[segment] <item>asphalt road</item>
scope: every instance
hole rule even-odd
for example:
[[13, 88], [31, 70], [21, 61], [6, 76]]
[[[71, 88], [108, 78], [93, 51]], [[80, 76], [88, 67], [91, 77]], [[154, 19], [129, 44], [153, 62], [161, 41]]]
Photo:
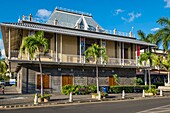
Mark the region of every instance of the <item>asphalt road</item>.
[[122, 101], [114, 102], [110, 102], [87, 104], [83, 104], [64, 106], [46, 107], [40, 108], [36, 108], [18, 109], [4, 110], [0, 110], [0, 113], [170, 113], [170, 98], [161, 98], [157, 99], [150, 99], [138, 100]]

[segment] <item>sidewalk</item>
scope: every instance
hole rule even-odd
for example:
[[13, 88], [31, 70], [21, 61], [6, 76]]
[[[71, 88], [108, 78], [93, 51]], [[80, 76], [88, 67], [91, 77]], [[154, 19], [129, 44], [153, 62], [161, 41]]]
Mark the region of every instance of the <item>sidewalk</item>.
[[[0, 108], [13, 108], [26, 106], [36, 106], [34, 105], [33, 105], [34, 95], [35, 94], [16, 94], [18, 93], [14, 90], [11, 90], [9, 89], [11, 88], [7, 88], [7, 89], [11, 91], [7, 91], [5, 95], [1, 95], [0, 93]], [[130, 99], [143, 99], [145, 98], [142, 98], [142, 93], [127, 93], [124, 95], [126, 95], [125, 99], [122, 99], [122, 94], [108, 94], [110, 95], [106, 98], [101, 100], [102, 101], [114, 101]], [[39, 106], [50, 105], [62, 104], [66, 104], [69, 103], [69, 97], [68, 95], [56, 94], [52, 94], [52, 96], [49, 102], [47, 103], [43, 103], [39, 104]], [[93, 99], [92, 100], [91, 95], [73, 95], [73, 103], [91, 102], [96, 102], [98, 101], [97, 99]], [[158, 94], [157, 96], [147, 97], [145, 99], [148, 98], [160, 98], [160, 96]], [[163, 94], [167, 97], [169, 97], [170, 95], [169, 91]], [[13, 95], [12, 96], [12, 91], [15, 94]]]

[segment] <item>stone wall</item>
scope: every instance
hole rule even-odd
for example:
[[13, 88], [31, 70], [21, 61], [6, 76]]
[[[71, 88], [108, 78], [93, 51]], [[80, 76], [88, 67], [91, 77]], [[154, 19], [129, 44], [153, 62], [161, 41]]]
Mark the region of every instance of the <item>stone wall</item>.
[[[43, 65], [43, 73], [46, 73], [50, 75], [51, 76], [50, 89], [51, 92], [61, 92], [62, 84], [62, 75], [72, 75], [73, 77], [73, 84], [76, 85], [83, 85], [81, 86], [88, 85], [96, 85], [96, 76], [95, 67], [75, 66], [69, 67], [71, 66], [55, 66]], [[113, 74], [117, 74], [119, 78], [119, 83], [122, 85], [132, 85], [133, 83], [133, 78], [135, 77], [136, 73], [136, 69], [128, 68], [122, 68], [104, 67], [99, 67], [99, 84], [102, 86], [108, 86], [109, 84], [109, 76], [112, 76]], [[31, 93], [36, 92], [36, 74], [39, 73], [39, 66], [37, 65], [33, 65], [29, 66], [23, 65], [22, 70], [22, 92], [25, 93]], [[28, 82], [28, 90], [27, 87], [27, 80]], [[27, 79], [28, 77], [28, 81]]]

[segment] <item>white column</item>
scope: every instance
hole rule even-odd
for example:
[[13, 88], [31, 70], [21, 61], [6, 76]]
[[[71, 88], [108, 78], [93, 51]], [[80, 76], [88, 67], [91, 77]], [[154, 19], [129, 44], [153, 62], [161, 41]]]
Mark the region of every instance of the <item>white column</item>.
[[56, 62], [58, 62], [58, 48], [57, 45], [58, 47], [57, 41], [58, 43], [57, 33], [55, 34], [56, 44]]
[[79, 56], [80, 60], [79, 63], [83, 63], [82, 62], [81, 58], [82, 59], [81, 55], [82, 57], [81, 48], [81, 38], [80, 36], [80, 41], [78, 42], [80, 42], [79, 46], [80, 52], [79, 50], [80, 55]]
[[[100, 41], [100, 46], [103, 47], [102, 40], [101, 38]], [[102, 60], [103, 60], [101, 56], [100, 63], [101, 64], [102, 64]]]
[[[84, 36], [84, 49], [85, 47], [85, 42], [86, 38]], [[86, 63], [86, 60], [84, 55], [84, 63]]]
[[9, 27], [9, 34], [8, 41], [9, 39], [8, 52], [8, 59], [12, 58], [11, 57], [11, 39], [10, 41], [11, 37], [11, 31]]
[[122, 57], [123, 62], [123, 66], [124, 64], [124, 59], [125, 61], [124, 56], [124, 42], [122, 42], [122, 53], [123, 59]]
[[60, 62], [62, 62], [62, 33], [60, 36]]
[[136, 66], [138, 66], [138, 61], [137, 50], [137, 44], [136, 46]]
[[121, 42], [119, 42], [119, 55], [120, 61], [120, 65], [122, 65], [121, 60]]

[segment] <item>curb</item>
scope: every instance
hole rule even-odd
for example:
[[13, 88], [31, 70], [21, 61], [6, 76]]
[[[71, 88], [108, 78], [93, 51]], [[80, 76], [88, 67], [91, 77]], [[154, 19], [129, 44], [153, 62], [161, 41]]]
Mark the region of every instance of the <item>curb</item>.
[[0, 109], [15, 109], [26, 108], [41, 107], [51, 106], [60, 105], [68, 105], [77, 104], [86, 103], [90, 103], [105, 102], [111, 102], [118, 101], [116, 102], [123, 100], [121, 101], [125, 100], [124, 101], [128, 100], [126, 101], [131, 100], [141, 100], [148, 99], [152, 99], [156, 98], [155, 99], [163, 98], [167, 98], [170, 96], [165, 96], [159, 97], [161, 96], [157, 96], [153, 97], [131, 97], [123, 99], [122, 98], [112, 99], [107, 98], [100, 100], [79, 100], [71, 102], [56, 102], [44, 103], [34, 104], [30, 104], [14, 105], [8, 105], [0, 106]]

